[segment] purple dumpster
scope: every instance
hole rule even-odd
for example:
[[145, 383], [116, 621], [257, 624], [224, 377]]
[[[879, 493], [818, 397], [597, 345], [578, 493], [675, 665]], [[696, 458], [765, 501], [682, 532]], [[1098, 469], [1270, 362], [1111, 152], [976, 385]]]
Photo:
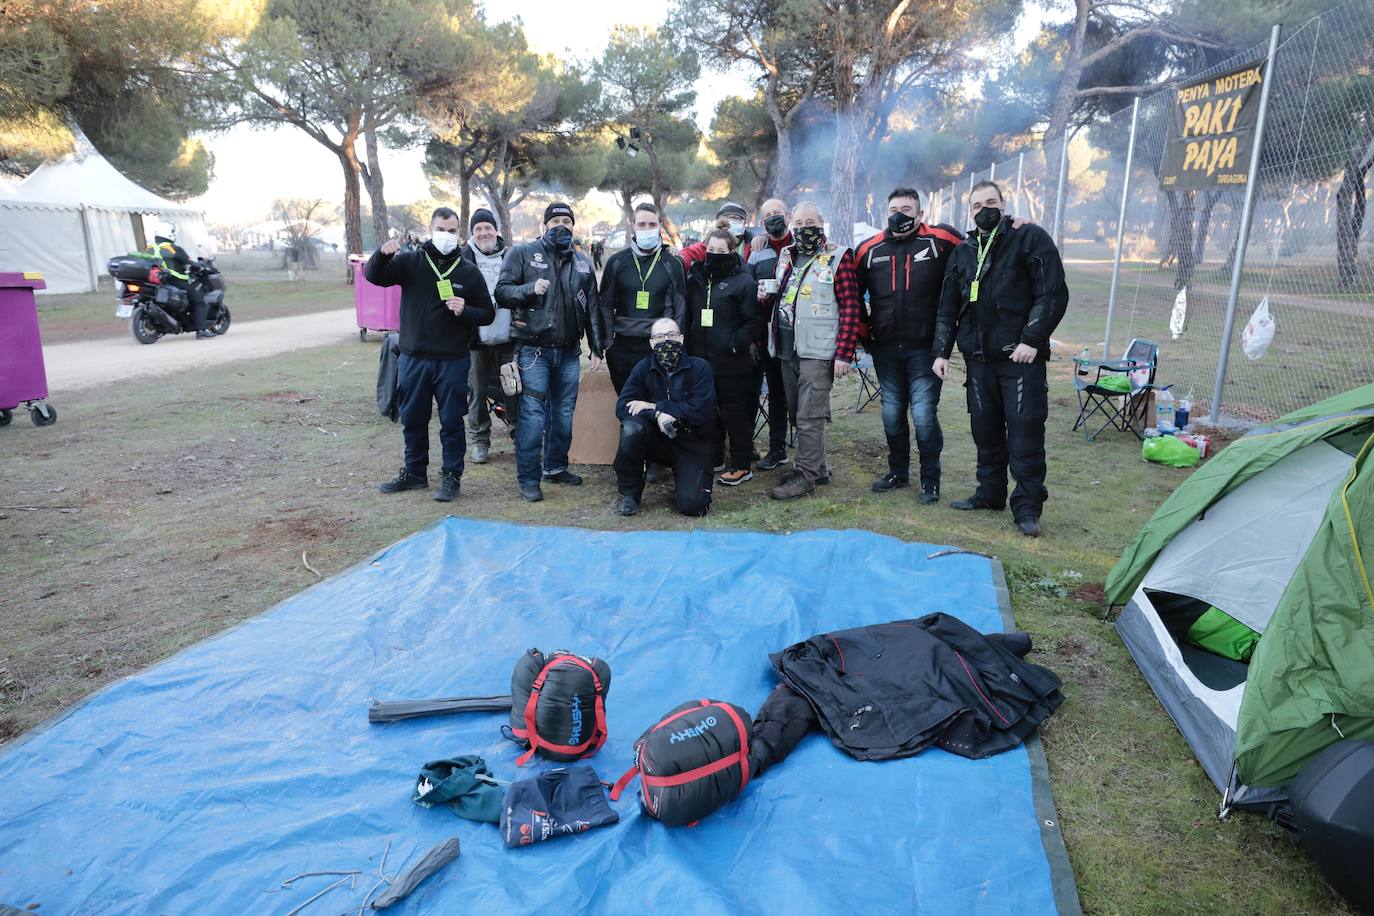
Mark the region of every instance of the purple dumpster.
[[356, 322], [359, 329], [360, 340], [366, 340], [368, 330], [384, 332], [399, 330], [401, 290], [400, 286], [378, 287], [365, 280], [363, 269], [366, 258], [352, 254], [349, 259], [353, 266], [354, 274]]
[[30, 411], [32, 422], [38, 426], [49, 426], [57, 421], [56, 410], [43, 401], [49, 395], [34, 295], [34, 290], [47, 288], [40, 273], [0, 273], [0, 427], [11, 423], [13, 410], [22, 406]]

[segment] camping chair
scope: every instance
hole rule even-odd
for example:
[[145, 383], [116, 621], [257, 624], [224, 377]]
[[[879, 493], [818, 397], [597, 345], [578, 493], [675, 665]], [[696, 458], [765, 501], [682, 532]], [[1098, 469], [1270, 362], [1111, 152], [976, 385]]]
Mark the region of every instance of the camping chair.
[[[1154, 389], [1158, 358], [1158, 345], [1150, 340], [1133, 339], [1121, 360], [1098, 360], [1075, 358], [1074, 382], [1080, 410], [1072, 430], [1082, 429], [1085, 441], [1092, 441], [1108, 427], [1132, 432], [1143, 441], [1145, 428], [1149, 425], [1148, 411], [1151, 393]], [[1102, 384], [1108, 378], [1125, 379], [1129, 386], [1127, 390]], [[1089, 431], [1099, 416], [1104, 420], [1095, 430]]]
[[[762, 380], [759, 398], [757, 419], [753, 435], [756, 440], [770, 426], [768, 418], [769, 412], [770, 395], [766, 374]], [[796, 444], [796, 432], [795, 427], [790, 424], [786, 441], [788, 447], [794, 448]], [[778, 392], [781, 397], [782, 392]]]
[[859, 385], [855, 411], [859, 414], [864, 408], [881, 398], [881, 388], [874, 378], [875, 369], [872, 357], [868, 352], [864, 351], [857, 357], [853, 366]]

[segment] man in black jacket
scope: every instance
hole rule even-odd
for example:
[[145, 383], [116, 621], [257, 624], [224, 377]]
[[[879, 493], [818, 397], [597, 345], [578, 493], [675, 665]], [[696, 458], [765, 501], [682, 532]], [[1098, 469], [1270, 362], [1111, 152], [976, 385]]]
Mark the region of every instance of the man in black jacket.
[[937, 411], [942, 381], [933, 373], [931, 344], [946, 264], [962, 237], [944, 229], [923, 224], [918, 191], [900, 186], [889, 194], [888, 229], [860, 244], [856, 254], [856, 271], [861, 289], [867, 294], [866, 317], [869, 330], [868, 345], [881, 388], [883, 423], [889, 449], [889, 471], [872, 484], [874, 492], [887, 492], [908, 486], [911, 451], [907, 420], [909, 408], [920, 460], [921, 504], [938, 502], [943, 438]]
[[481, 272], [458, 252], [458, 216], [451, 208], [440, 207], [431, 214], [431, 239], [415, 250], [398, 253], [401, 241], [392, 238], [375, 251], [363, 269], [366, 279], [376, 286], [402, 286], [397, 384], [405, 446], [405, 465], [396, 478], [378, 487], [384, 494], [428, 487], [427, 472], [432, 401], [438, 404], [443, 455], [442, 481], [434, 500], [451, 501], [459, 495], [465, 448], [464, 418], [468, 408], [470, 349], [478, 340], [477, 327], [492, 323], [495, 311]]
[[197, 339], [210, 339], [217, 336], [215, 332], [210, 330], [207, 323], [208, 307], [203, 294], [190, 279], [191, 258], [184, 248], [176, 243], [176, 226], [169, 223], [159, 225], [153, 244], [149, 246], [149, 252], [158, 262], [165, 272], [161, 285], [172, 286], [184, 291], [191, 306], [193, 328]]
[[592, 314], [597, 300], [597, 283], [590, 259], [573, 250], [574, 213], [566, 202], [551, 203], [544, 212], [545, 234], [538, 240], [513, 248], [504, 260], [496, 287], [496, 303], [512, 310], [511, 336], [517, 342], [516, 359], [523, 385], [516, 434], [517, 480], [521, 496], [528, 501], [542, 501], [541, 480], [568, 485], [581, 485], [582, 478], [568, 470], [568, 455], [580, 377], [580, 342], [584, 333], [591, 351], [591, 371], [599, 370], [604, 349]]
[[711, 499], [712, 463], [716, 445], [714, 381], [710, 365], [703, 359], [686, 355], [683, 335], [672, 319], [658, 319], [651, 327], [652, 352], [633, 367], [617, 401], [617, 416], [621, 421], [620, 443], [614, 464], [620, 496], [616, 509], [621, 516], [637, 514], [645, 481], [646, 461], [673, 467], [676, 509], [685, 516], [703, 516], [709, 509]]
[[1007, 466], [1018, 483], [1010, 498], [1015, 524], [1024, 535], [1038, 537], [1043, 503], [1047, 500], [1044, 431], [1048, 410], [1046, 369], [1050, 338], [1065, 312], [1069, 298], [1060, 254], [1049, 235], [1035, 224], [1016, 224], [1004, 212], [1004, 199], [996, 182], [984, 181], [970, 191], [970, 209], [978, 230], [955, 250], [947, 267], [935, 329], [933, 370], [943, 380], [948, 378], [950, 355], [956, 340], [967, 367], [967, 401], [977, 453], [978, 488], [970, 498], [953, 501], [953, 508], [1002, 510], [1007, 503]]
[[656, 207], [648, 202], [637, 205], [634, 212], [634, 232], [629, 245], [609, 258], [602, 274], [597, 314], [600, 337], [606, 348], [606, 361], [615, 390], [620, 393], [633, 367], [650, 353], [650, 328], [658, 318], [671, 318], [679, 328], [686, 327], [685, 276], [681, 260], [664, 250], [661, 239], [660, 217]]

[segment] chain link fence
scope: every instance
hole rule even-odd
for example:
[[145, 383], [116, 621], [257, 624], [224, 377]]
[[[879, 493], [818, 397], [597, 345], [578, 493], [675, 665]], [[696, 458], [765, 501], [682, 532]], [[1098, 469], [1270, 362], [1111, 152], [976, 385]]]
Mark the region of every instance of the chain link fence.
[[[1162, 189], [1160, 179], [1175, 94], [1171, 88], [1147, 97], [1106, 119], [963, 176], [931, 193], [932, 221], [968, 227], [967, 192], [975, 182], [992, 177], [1005, 189], [1009, 211], [1053, 232], [1063, 254], [1072, 298], [1068, 314], [1055, 336], [1075, 353], [1086, 345], [1094, 355], [1120, 356], [1134, 338], [1144, 338], [1160, 344], [1159, 384], [1171, 384], [1177, 397], [1192, 395], [1195, 418], [1210, 413], [1219, 376], [1223, 379], [1217, 413], [1232, 423], [1260, 422], [1374, 379], [1374, 219], [1364, 219], [1374, 165], [1374, 0], [1353, 0], [1283, 34], [1266, 78], [1272, 83], [1254, 185], [1248, 247], [1240, 243], [1247, 186], [1190, 191]], [[1258, 360], [1246, 355], [1240, 338], [1253, 312], [1265, 299], [1275, 324], [1273, 343]], [[1178, 82], [1187, 83], [1223, 74], [1266, 58], [1267, 42]], [[1186, 301], [1186, 322], [1176, 337], [1169, 324], [1181, 291]], [[1229, 344], [1224, 342], [1232, 285], [1239, 280]]]

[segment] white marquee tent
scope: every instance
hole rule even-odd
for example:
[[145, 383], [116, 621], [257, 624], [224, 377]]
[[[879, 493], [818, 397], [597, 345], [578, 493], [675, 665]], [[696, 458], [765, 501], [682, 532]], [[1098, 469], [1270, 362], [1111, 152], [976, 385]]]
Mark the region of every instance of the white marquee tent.
[[43, 274], [50, 294], [94, 291], [110, 257], [136, 251], [150, 241], [156, 219], [176, 223], [179, 243], [193, 256], [211, 251], [202, 212], [171, 203], [128, 179], [88, 144], [74, 155], [44, 164], [16, 186], [0, 182], [0, 271], [37, 271]]

